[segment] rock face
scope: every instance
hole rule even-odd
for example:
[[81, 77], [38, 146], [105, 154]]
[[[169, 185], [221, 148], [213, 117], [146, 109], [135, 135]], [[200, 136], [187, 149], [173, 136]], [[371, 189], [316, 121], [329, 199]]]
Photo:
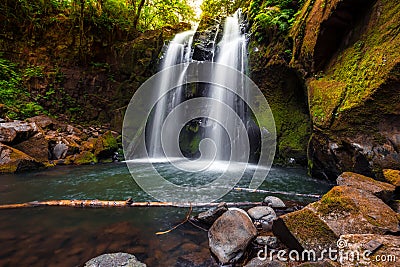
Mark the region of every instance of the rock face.
[[281, 216], [273, 225], [273, 232], [283, 243], [296, 250], [311, 249], [318, 251], [328, 247], [335, 248], [336, 242], [341, 235], [348, 234], [363, 234], [367, 233], [382, 234], [399, 231], [399, 221], [395, 212], [381, 200], [375, 196], [365, 191], [347, 186], [337, 186], [330, 190], [321, 200], [307, 206], [301, 210]]
[[251, 220], [244, 211], [234, 210], [228, 210], [214, 222], [208, 233], [209, 243], [210, 249], [214, 255], [218, 258], [222, 264], [234, 262], [241, 258], [247, 246], [256, 235], [257, 231]]
[[374, 177], [383, 169], [388, 168], [397, 169], [400, 164], [400, 96], [398, 92], [400, 81], [400, 60], [398, 32], [392, 30], [400, 26], [400, 3], [396, 1], [335, 0], [331, 1], [318, 0], [306, 2], [291, 31], [294, 42], [294, 49], [291, 65], [299, 70], [305, 76], [311, 116], [314, 128], [308, 151], [309, 165], [312, 176], [334, 179], [343, 171], [351, 171]]
[[37, 168], [43, 167], [43, 164], [37, 161], [33, 158], [20, 151], [6, 145], [0, 143], [0, 173], [7, 173], [20, 172], [28, 170], [39, 169]]
[[214, 56], [214, 48], [222, 37], [222, 25], [219, 19], [214, 19], [207, 17], [203, 17], [194, 36], [193, 40], [194, 46], [193, 57], [192, 55], [193, 60], [204, 61], [211, 61]]
[[135, 256], [127, 253], [123, 253], [119, 252], [120, 253], [104, 254], [99, 256], [92, 259], [85, 263], [84, 267], [146, 267], [146, 264], [142, 263], [141, 262], [137, 260]]
[[0, 123], [0, 142], [8, 144], [20, 142], [20, 141], [25, 140], [37, 133], [38, 131], [37, 125], [34, 123], [30, 123], [19, 121], [12, 121], [14, 122], [10, 122]]
[[376, 196], [381, 199], [386, 203], [390, 201], [392, 197], [395, 190], [395, 186], [387, 183], [377, 181], [371, 178], [359, 174], [348, 172], [341, 174], [337, 179], [337, 184], [363, 190], [368, 192]]

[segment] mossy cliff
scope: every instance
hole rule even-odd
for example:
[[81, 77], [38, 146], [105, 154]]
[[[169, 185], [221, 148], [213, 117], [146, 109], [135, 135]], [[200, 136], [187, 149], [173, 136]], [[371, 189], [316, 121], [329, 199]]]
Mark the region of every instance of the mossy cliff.
[[309, 105], [313, 126], [313, 132], [308, 149], [309, 162], [312, 175], [333, 179], [343, 171], [353, 171], [379, 178], [382, 169], [387, 168], [398, 169], [400, 165], [400, 95], [398, 90], [400, 82], [400, 5], [399, 1], [380, 0], [374, 1], [326, 0], [309, 0], [303, 7], [290, 33], [294, 43], [293, 56], [290, 65], [305, 77]]

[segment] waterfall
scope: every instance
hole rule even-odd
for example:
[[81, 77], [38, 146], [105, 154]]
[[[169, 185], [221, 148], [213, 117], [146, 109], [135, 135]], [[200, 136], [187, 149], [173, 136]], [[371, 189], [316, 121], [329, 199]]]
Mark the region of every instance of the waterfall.
[[[154, 158], [164, 157], [161, 145], [161, 127], [163, 122], [170, 110], [171, 110], [182, 101], [182, 87], [175, 89], [172, 95], [164, 95], [171, 86], [170, 79], [167, 75], [163, 75], [161, 78], [156, 91], [157, 97], [162, 97], [155, 107], [152, 116], [149, 138], [148, 153], [149, 157]], [[195, 31], [186, 31], [175, 35], [173, 40], [169, 43], [161, 69], [163, 69], [182, 63], [190, 61], [191, 47], [192, 42]], [[184, 78], [184, 72], [180, 77]]]
[[[245, 74], [247, 62], [246, 37], [241, 28], [240, 19], [240, 10], [237, 10], [234, 15], [226, 18], [221, 42], [218, 45], [218, 53], [216, 57], [216, 63], [222, 64], [235, 69]], [[227, 89], [216, 86], [212, 86], [209, 90], [208, 96], [228, 105], [233, 109], [242, 120], [245, 125], [247, 125], [248, 119], [246, 104], [235, 95], [228, 91]], [[215, 143], [217, 149], [216, 160], [228, 160], [230, 155], [230, 149], [232, 142], [236, 142], [240, 139], [237, 132], [236, 132], [233, 140], [230, 140], [224, 131], [226, 131], [217, 123], [213, 121], [212, 126], [205, 135], [211, 138]], [[224, 122], [231, 125], [233, 121], [231, 114], [224, 114], [221, 110], [217, 110], [221, 107], [216, 105], [215, 112], [218, 117], [218, 122]], [[214, 76], [226, 81], [234, 79], [242, 79], [239, 77], [231, 77], [223, 70], [214, 74]], [[237, 84], [236, 93], [243, 93], [245, 96], [244, 88], [245, 86], [243, 80], [239, 80], [235, 83]], [[247, 161], [247, 159], [242, 160]]]

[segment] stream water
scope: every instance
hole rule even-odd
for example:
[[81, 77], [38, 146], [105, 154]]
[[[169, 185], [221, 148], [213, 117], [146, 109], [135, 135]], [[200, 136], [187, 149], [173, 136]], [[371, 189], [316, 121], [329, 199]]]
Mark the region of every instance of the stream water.
[[[183, 220], [188, 210], [184, 208], [103, 208], [99, 209], [85, 208], [44, 207], [13, 210], [0, 210], [0, 266], [80, 266], [91, 258], [101, 254], [123, 251], [133, 254], [149, 266], [191, 266], [205, 262], [211, 267], [212, 259], [208, 248], [207, 233], [189, 224], [184, 225], [166, 235], [155, 235], [156, 232], [167, 230]], [[148, 201], [153, 200], [136, 185], [124, 163], [74, 167], [62, 166], [42, 171], [15, 175], [2, 175], [0, 181], [0, 204], [52, 199], [109, 199], [122, 200], [131, 197], [136, 201]], [[309, 178], [304, 169], [292, 168], [273, 168], [260, 188], [273, 191], [321, 194], [329, 190], [330, 184]], [[158, 163], [156, 169], [172, 180], [195, 180], [202, 184], [209, 179], [209, 174], [196, 173], [194, 179], [192, 174], [181, 173], [167, 163]], [[222, 198], [226, 201], [261, 201], [265, 194], [232, 191]], [[284, 195], [275, 195], [285, 200], [294, 200], [305, 204], [315, 199], [305, 197], [301, 198]], [[152, 172], [138, 162], [136, 175], [147, 177]], [[251, 176], [251, 168], [245, 174], [241, 183], [246, 183], [246, 176]], [[202, 209], [194, 209], [193, 214], [198, 212]]]

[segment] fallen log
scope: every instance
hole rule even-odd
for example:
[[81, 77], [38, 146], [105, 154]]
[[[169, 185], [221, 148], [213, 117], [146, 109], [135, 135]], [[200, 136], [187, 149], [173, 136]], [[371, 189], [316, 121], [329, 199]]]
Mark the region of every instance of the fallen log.
[[[124, 207], [190, 207], [215, 207], [220, 203], [200, 203], [178, 202], [140, 202], [105, 200], [95, 200], [59, 200], [37, 201], [23, 203], [11, 204], [6, 204], [0, 205], [0, 210], [3, 209], [31, 208], [35, 207], [54, 206], [73, 207], [78, 208], [91, 208]], [[261, 205], [263, 202], [231, 202], [226, 204], [229, 206], [252, 206]]]
[[321, 195], [311, 194], [294, 193], [290, 192], [278, 191], [273, 191], [257, 189], [243, 188], [242, 188], [237, 187], [232, 190], [239, 191], [250, 192], [255, 193], [259, 193], [274, 194], [287, 195], [292, 196], [296, 196], [314, 198], [321, 198]]

